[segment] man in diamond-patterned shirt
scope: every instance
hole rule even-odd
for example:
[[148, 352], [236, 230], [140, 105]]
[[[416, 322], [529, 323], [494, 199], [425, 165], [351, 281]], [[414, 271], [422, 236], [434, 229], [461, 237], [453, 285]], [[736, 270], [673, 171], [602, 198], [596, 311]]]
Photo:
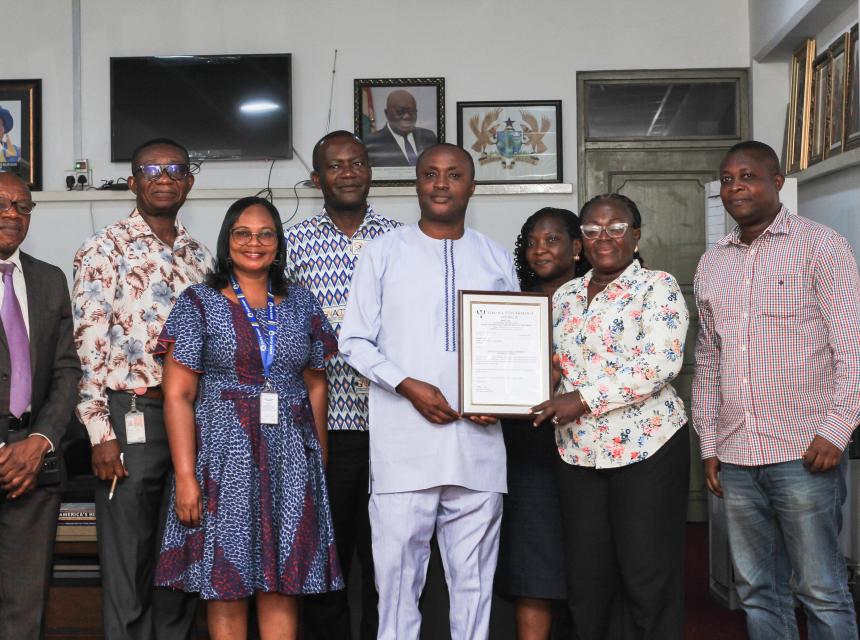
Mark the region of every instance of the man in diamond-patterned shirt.
[[[329, 321], [339, 334], [353, 273], [360, 251], [367, 242], [397, 227], [400, 223], [377, 214], [366, 202], [372, 173], [363, 141], [343, 130], [326, 134], [313, 149], [313, 181], [322, 191], [325, 206], [322, 212], [286, 230], [287, 258], [286, 271], [288, 278], [303, 285], [316, 295]], [[367, 429], [369, 382], [345, 363], [340, 355], [327, 360], [329, 452], [327, 478], [337, 548], [344, 576], [348, 579], [353, 552], [357, 549], [362, 575], [362, 608], [360, 639], [376, 639], [378, 619], [368, 516], [369, 435]], [[307, 640], [350, 639], [350, 620], [346, 591], [306, 597], [304, 607], [305, 636]]]
[[844, 561], [838, 545], [842, 504], [846, 496], [844, 451], [860, 418], [860, 276], [848, 241], [830, 228], [789, 212], [778, 199], [784, 180], [775, 151], [760, 142], [748, 141], [731, 148], [720, 166], [721, 196], [724, 206], [739, 226], [703, 255], [693, 282], [700, 321], [692, 399], [694, 425], [699, 434], [707, 484], [714, 494], [725, 499], [728, 532], [738, 591], [746, 615], [750, 639], [799, 638], [794, 612], [794, 594], [804, 606], [811, 640], [822, 638], [857, 639], [855, 614]]

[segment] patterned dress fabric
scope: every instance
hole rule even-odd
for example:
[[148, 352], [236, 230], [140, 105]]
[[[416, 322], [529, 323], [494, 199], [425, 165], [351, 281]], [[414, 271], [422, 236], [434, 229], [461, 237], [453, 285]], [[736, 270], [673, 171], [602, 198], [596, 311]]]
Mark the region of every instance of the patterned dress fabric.
[[[174, 357], [179, 363], [201, 374], [195, 411], [198, 453], [195, 472], [203, 495], [204, 516], [200, 528], [183, 527], [175, 514], [175, 486], [171, 493], [167, 522], [156, 572], [155, 584], [198, 593], [205, 599], [230, 600], [248, 597], [257, 591], [307, 595], [344, 588], [336, 552], [320, 445], [302, 373], [308, 367], [320, 370], [336, 351], [336, 337], [312, 294], [298, 285], [290, 285], [287, 296], [278, 305], [278, 335], [270, 382], [279, 395], [279, 425], [259, 424], [259, 396], [265, 382], [257, 338], [240, 305], [205, 285], [193, 285], [180, 296], [163, 329], [157, 353], [165, 354], [169, 343], [174, 343]], [[266, 309], [254, 310], [262, 327], [266, 324]]]

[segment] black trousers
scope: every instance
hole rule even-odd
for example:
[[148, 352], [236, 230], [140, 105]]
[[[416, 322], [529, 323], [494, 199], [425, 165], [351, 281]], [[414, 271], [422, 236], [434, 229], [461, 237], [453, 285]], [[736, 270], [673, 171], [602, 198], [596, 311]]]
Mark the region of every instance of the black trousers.
[[[349, 578], [352, 558], [355, 552], [361, 567], [361, 618], [359, 639], [364, 640], [376, 640], [378, 625], [378, 595], [375, 587], [368, 512], [369, 490], [369, 434], [365, 431], [328, 431], [329, 450], [327, 470], [327, 482], [337, 550], [345, 581]], [[304, 597], [304, 631], [306, 640], [347, 640], [351, 638], [348, 594], [346, 590]]]
[[568, 602], [579, 640], [683, 640], [683, 570], [686, 514], [689, 478], [689, 434], [686, 426], [681, 429], [650, 458], [624, 467], [600, 470], [571, 465], [559, 460], [557, 476], [562, 507], [568, 587]]
[[109, 400], [111, 423], [124, 454], [124, 462], [130, 476], [118, 482], [112, 501], [108, 499], [111, 481], [97, 481], [95, 492], [98, 544], [102, 575], [104, 637], [111, 640], [179, 640], [190, 638], [198, 600], [195, 594], [153, 587], [154, 568], [158, 557], [172, 476], [172, 467], [168, 443], [164, 427], [161, 401], [145, 398], [137, 398], [137, 409], [145, 414], [146, 443], [128, 445], [126, 438], [124, 415], [130, 408], [130, 393], [110, 393]]
[[[0, 491], [0, 639], [38, 640], [44, 636], [44, 618], [50, 578], [60, 501], [60, 486], [38, 488], [14, 500], [6, 499], [5, 494]], [[27, 432], [9, 432], [9, 443], [18, 442], [27, 437]]]

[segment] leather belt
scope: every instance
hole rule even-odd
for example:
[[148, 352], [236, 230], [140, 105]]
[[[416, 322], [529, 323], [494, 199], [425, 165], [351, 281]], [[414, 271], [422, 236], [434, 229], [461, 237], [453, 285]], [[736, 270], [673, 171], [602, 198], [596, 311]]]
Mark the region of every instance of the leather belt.
[[7, 430], [10, 432], [27, 430], [30, 424], [31, 412], [26, 412], [19, 417], [11, 415], [5, 417], [7, 425]]

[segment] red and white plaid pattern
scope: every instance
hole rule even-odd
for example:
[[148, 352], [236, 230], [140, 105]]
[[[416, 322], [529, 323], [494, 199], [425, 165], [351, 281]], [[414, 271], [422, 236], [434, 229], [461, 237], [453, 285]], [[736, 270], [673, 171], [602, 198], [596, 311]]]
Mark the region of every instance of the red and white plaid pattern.
[[860, 280], [857, 265], [847, 240], [833, 230], [796, 215], [783, 208], [768, 229], [750, 245], [741, 244], [738, 228], [707, 251], [700, 261], [693, 284], [699, 315], [699, 332], [696, 349], [696, 371], [692, 395], [694, 426], [701, 437], [702, 458], [717, 456], [722, 461], [748, 467], [800, 459], [816, 434], [844, 449], [860, 417]]

